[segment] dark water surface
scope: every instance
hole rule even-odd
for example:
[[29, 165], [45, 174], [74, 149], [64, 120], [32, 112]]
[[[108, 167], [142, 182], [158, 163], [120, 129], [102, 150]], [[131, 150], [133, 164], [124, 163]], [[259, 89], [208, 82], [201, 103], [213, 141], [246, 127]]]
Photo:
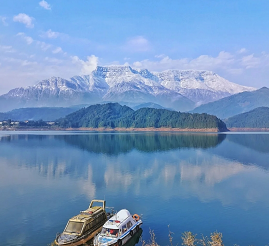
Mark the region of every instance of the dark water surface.
[[168, 234], [168, 224], [173, 232], [173, 243], [181, 246], [181, 234], [185, 231], [193, 231], [199, 238], [201, 234], [209, 236], [214, 231], [222, 232], [225, 245], [265, 245], [269, 243], [269, 134], [262, 133], [242, 134], [131, 133], [48, 132], [47, 132], [0, 132], [0, 245], [11, 246], [38, 246], [47, 245], [54, 240], [56, 233], [63, 230], [68, 219], [87, 207], [92, 199], [106, 199], [107, 205], [118, 210], [126, 208], [132, 213], [142, 214], [143, 224], [143, 239], [149, 241], [149, 229], [154, 230], [158, 244], [164, 246], [169, 245]]

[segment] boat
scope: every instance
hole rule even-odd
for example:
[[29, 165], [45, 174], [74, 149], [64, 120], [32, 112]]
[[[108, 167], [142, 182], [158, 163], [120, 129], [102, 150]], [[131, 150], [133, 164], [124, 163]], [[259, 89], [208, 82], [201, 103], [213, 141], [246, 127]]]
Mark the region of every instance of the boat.
[[[105, 222], [112, 216], [110, 213], [106, 213], [105, 207], [106, 203], [105, 200], [92, 200], [90, 204], [88, 209], [82, 211], [77, 215], [70, 218], [63, 232], [57, 235], [53, 245], [66, 246], [75, 246], [83, 244], [94, 238], [94, 236], [100, 232]], [[102, 204], [97, 207], [100, 203]]]
[[103, 226], [102, 230], [101, 231], [98, 235], [94, 237], [94, 246], [111, 246], [109, 245], [121, 246], [125, 244], [131, 239], [132, 239], [137, 232], [139, 232], [142, 222], [139, 215], [134, 213], [133, 217], [128, 210], [124, 209], [122, 209], [117, 213], [110, 218]]

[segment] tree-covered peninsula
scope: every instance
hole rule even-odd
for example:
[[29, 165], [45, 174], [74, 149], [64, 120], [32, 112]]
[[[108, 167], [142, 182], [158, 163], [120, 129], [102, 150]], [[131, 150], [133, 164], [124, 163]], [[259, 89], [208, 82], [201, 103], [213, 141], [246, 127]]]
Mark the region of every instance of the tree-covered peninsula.
[[199, 114], [183, 113], [164, 109], [142, 108], [136, 111], [126, 106], [122, 106], [117, 103], [109, 103], [105, 104], [99, 104], [90, 106], [86, 108], [83, 108], [60, 119], [55, 123], [61, 128], [109, 128], [113, 129], [118, 128], [152, 128], [154, 129], [167, 128], [189, 130], [201, 130], [203, 129], [219, 131], [227, 131], [226, 124], [215, 116], [206, 114]]
[[267, 107], [259, 107], [255, 109], [248, 112], [247, 112], [233, 116], [226, 120], [226, 123], [229, 128], [236, 128], [247, 129], [245, 128], [254, 129], [269, 129], [269, 108]]

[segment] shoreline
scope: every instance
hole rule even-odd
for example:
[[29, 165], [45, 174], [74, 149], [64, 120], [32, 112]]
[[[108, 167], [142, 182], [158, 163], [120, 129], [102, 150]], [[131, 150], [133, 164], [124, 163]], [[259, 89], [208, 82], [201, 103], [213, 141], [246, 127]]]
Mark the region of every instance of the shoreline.
[[28, 127], [30, 128], [9, 128], [1, 129], [1, 131], [85, 131], [106, 132], [212, 132], [216, 133], [218, 132], [222, 132], [224, 131], [220, 131], [216, 128], [203, 128], [199, 129], [187, 128], [150, 128], [106, 128], [102, 127], [98, 128], [88, 128], [84, 127], [78, 128], [41, 128], [43, 127], [38, 128], [34, 128]]
[[269, 128], [229, 128], [229, 131], [232, 132], [269, 132]]
[[202, 129], [192, 129], [184, 128], [186, 129], [176, 128], [153, 128], [149, 127], [147, 128], [70, 128], [66, 129], [67, 131], [70, 130], [75, 130], [88, 131], [86, 130], [92, 131], [96, 131], [121, 132], [155, 132], [153, 131], [160, 132], [219, 132], [218, 129], [214, 128]]
[[25, 127], [19, 128], [6, 127], [4, 128], [0, 128], [0, 131], [84, 131], [105, 132], [203, 132], [208, 133], [212, 132], [215, 133], [236, 132], [269, 132], [269, 128], [230, 128], [226, 131], [220, 131], [216, 128], [201, 128], [197, 129], [189, 128], [155, 128], [151, 127], [145, 128], [107, 128], [103, 127], [97, 128], [89, 128], [85, 127], [75, 128], [61, 128], [51, 127], [53, 128], [40, 127], [34, 128], [36, 127]]

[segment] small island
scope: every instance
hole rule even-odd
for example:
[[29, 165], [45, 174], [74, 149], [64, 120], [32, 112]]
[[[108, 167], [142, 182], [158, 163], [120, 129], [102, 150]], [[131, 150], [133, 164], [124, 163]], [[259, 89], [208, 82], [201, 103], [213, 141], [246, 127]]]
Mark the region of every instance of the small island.
[[215, 116], [206, 114], [190, 113], [182, 113], [165, 109], [143, 108], [136, 110], [136, 111], [126, 106], [122, 106], [117, 103], [108, 103], [106, 104], [99, 104], [80, 109], [64, 117], [54, 121], [47, 122], [42, 120], [34, 121], [16, 121], [8, 120], [1, 122], [1, 129], [4, 130], [84, 130], [107, 131], [189, 131], [212, 132], [219, 132], [228, 131], [226, 124]]

